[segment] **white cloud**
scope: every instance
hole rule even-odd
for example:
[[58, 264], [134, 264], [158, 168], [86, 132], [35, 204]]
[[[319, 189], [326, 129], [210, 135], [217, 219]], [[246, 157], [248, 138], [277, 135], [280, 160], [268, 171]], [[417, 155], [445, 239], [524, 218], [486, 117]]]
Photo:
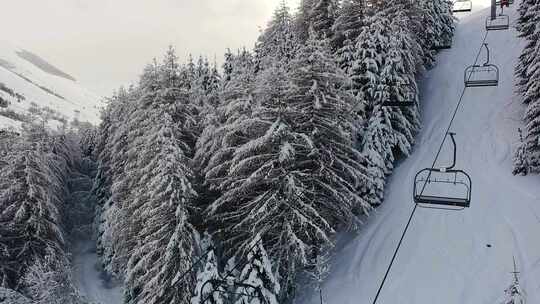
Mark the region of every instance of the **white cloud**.
[[[180, 57], [186, 58], [189, 53], [221, 57], [226, 48], [252, 47], [258, 34], [260, 27], [264, 26], [271, 16], [274, 9], [281, 0], [68, 0], [0, 0], [3, 13], [0, 22], [3, 38], [40, 55], [79, 79], [85, 85], [99, 93], [107, 94], [120, 85], [136, 80], [144, 65], [154, 57], [160, 57], [169, 44], [174, 45]], [[295, 8], [299, 0], [289, 0], [289, 5]]]

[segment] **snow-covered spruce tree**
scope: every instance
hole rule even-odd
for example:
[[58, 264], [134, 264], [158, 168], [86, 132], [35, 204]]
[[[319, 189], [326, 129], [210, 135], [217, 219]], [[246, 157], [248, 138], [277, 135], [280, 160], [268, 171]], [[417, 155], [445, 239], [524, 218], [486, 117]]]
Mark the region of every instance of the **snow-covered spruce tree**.
[[73, 165], [72, 151], [65, 136], [51, 136], [39, 126], [24, 127], [24, 135], [10, 139], [12, 144], [8, 152], [4, 151], [0, 157], [0, 235], [0, 248], [3, 248], [0, 255], [0, 282], [2, 286], [15, 289], [39, 303], [78, 303], [78, 298], [69, 279], [68, 261], [64, 251], [64, 237], [63, 226], [64, 200], [66, 193], [66, 178], [69, 167]]
[[238, 282], [245, 284], [250, 286], [241, 286], [237, 288], [235, 293], [239, 296], [235, 300], [234, 304], [278, 304], [278, 297], [280, 294], [280, 286], [274, 274], [272, 264], [269, 258], [259, 235], [257, 235], [253, 240], [250, 245], [251, 250], [247, 253], [247, 262], [239, 275]]
[[505, 297], [502, 303], [500, 304], [526, 304], [525, 296], [521, 287], [518, 279], [515, 275], [514, 279], [510, 285], [505, 291]]
[[345, 0], [342, 4], [333, 27], [333, 35], [331, 43], [332, 48], [335, 50], [337, 60], [339, 65], [345, 72], [347, 75], [352, 67], [353, 58], [355, 50], [355, 45], [356, 39], [360, 33], [362, 28], [364, 25], [365, 12], [366, 10], [364, 0]]
[[138, 98], [138, 93], [133, 92], [129, 93], [121, 90], [111, 101], [107, 109], [108, 113], [100, 128], [102, 144], [98, 145], [99, 154], [99, 163], [93, 191], [98, 199], [98, 206], [96, 212], [97, 239], [98, 251], [105, 269], [110, 273], [118, 277], [123, 277], [128, 257], [128, 248], [125, 244], [126, 235], [121, 231], [126, 225], [128, 216], [122, 208], [122, 204], [129, 200], [130, 190], [129, 185], [131, 176], [128, 170], [128, 135], [132, 125], [129, 119], [133, 112], [134, 99]]
[[144, 116], [139, 120], [143, 126], [135, 143], [138, 153], [136, 162], [141, 173], [139, 180], [135, 184], [137, 189], [130, 188], [138, 196], [125, 207], [130, 215], [128, 234], [131, 238], [130, 242], [137, 241], [130, 251], [125, 288], [126, 303], [189, 303], [192, 286], [189, 276], [180, 281], [174, 279], [190, 269], [193, 252], [193, 229], [188, 221], [188, 209], [197, 195], [192, 186], [194, 175], [190, 165], [191, 148], [188, 143], [193, 140], [194, 121], [187, 91], [175, 88], [178, 78], [177, 69], [166, 69], [171, 66], [176, 57], [168, 54], [165, 59], [159, 75], [157, 88], [149, 89], [141, 100], [135, 113]]
[[294, 35], [293, 22], [293, 18], [288, 7], [283, 0], [274, 12], [273, 17], [259, 37], [254, 51], [255, 53], [255, 60], [259, 70], [263, 69], [272, 64], [273, 61], [280, 60], [287, 62], [293, 59], [296, 42]]
[[524, 95], [523, 103], [529, 104], [532, 100], [526, 93], [530, 84], [537, 81], [532, 76], [533, 72], [530, 71], [537, 54], [537, 49], [540, 44], [538, 42], [540, 39], [540, 27], [536, 25], [540, 22], [540, 1], [536, 1], [536, 3], [532, 3], [527, 9], [524, 15], [520, 20], [522, 20], [522, 24], [520, 28], [520, 36], [526, 39], [526, 44], [519, 57], [515, 73], [518, 79], [517, 85], [518, 87], [518, 92]]
[[224, 171], [221, 179], [208, 178], [217, 182], [222, 194], [208, 209], [210, 215], [225, 233], [224, 245], [230, 251], [242, 255], [256, 236], [253, 231], [260, 232], [271, 258], [281, 263], [276, 266], [281, 272], [280, 281], [290, 288], [293, 284], [297, 265], [306, 265], [311, 248], [323, 244], [331, 245], [331, 236], [338, 225], [355, 226], [354, 214], [367, 212], [370, 206], [358, 193], [365, 191], [366, 181], [364, 158], [353, 148], [351, 136], [353, 105], [348, 97], [339, 89], [346, 81], [325, 47], [317, 44], [316, 40], [310, 40], [308, 45], [302, 48], [297, 56], [292, 62], [288, 74], [282, 66], [276, 66], [260, 75], [257, 82], [256, 107], [251, 117], [236, 120], [230, 125], [230, 129], [242, 135], [244, 142], [226, 149], [228, 155], [225, 172], [221, 162], [210, 162], [210, 172]]
[[423, 14], [419, 1], [407, 0], [383, 0], [374, 7], [376, 11], [385, 14], [392, 23], [398, 23], [404, 29], [406, 29], [420, 47], [419, 54], [415, 54], [416, 63], [416, 68], [420, 73], [424, 67], [430, 67], [433, 61], [433, 54], [431, 49], [433, 42], [428, 40], [426, 35], [423, 35], [425, 28], [422, 18]]
[[447, 0], [424, 0], [419, 2], [422, 19], [422, 23], [425, 27], [423, 32], [417, 34], [423, 36], [423, 40], [429, 43], [425, 46], [429, 48], [434, 46], [451, 45], [455, 27], [454, 20], [452, 13], [452, 3]]
[[314, 35], [318, 39], [331, 39], [333, 35], [332, 27], [337, 17], [339, 8], [339, 1], [335, 0], [302, 0], [297, 14], [295, 18], [295, 33], [299, 43], [303, 44], [309, 39], [310, 35]]
[[309, 20], [310, 22], [312, 33], [317, 39], [331, 39], [333, 35], [332, 28], [335, 22], [336, 18], [338, 14], [339, 6], [339, 1], [335, 0], [314, 0]]
[[[231, 130], [230, 125], [237, 120], [247, 119], [251, 116], [253, 102], [252, 101], [253, 80], [255, 76], [253, 70], [253, 58], [250, 53], [243, 51], [237, 55], [234, 61], [230, 78], [221, 91], [220, 98], [220, 104], [216, 112], [213, 123], [209, 124], [203, 131], [197, 142], [197, 147], [194, 162], [201, 174], [208, 180], [214, 178], [219, 178], [226, 172], [231, 153], [234, 146], [238, 145], [238, 140], [242, 139], [242, 133], [235, 133], [235, 130]], [[218, 190], [218, 187], [210, 187], [214, 190]], [[216, 166], [208, 165], [215, 162]]]
[[418, 101], [418, 91], [415, 78], [416, 70], [416, 59], [419, 55], [419, 46], [410, 33], [403, 25], [399, 18], [391, 22], [385, 11], [368, 18], [366, 24], [357, 39], [356, 52], [354, 56], [353, 68], [349, 70], [349, 76], [353, 82], [352, 89], [358, 99], [366, 104], [367, 120], [362, 131], [357, 134], [360, 150], [369, 160], [370, 166], [369, 171], [374, 185], [370, 188], [370, 201], [374, 204], [381, 204], [386, 176], [390, 173], [398, 153], [408, 155], [414, 140], [413, 136], [419, 128], [419, 115], [417, 107], [400, 108], [381, 106], [386, 101]]
[[219, 304], [228, 303], [228, 300], [226, 287], [222, 284], [216, 257], [214, 253], [214, 249], [210, 248], [206, 253], [206, 257], [204, 265], [198, 272], [196, 278], [196, 283], [191, 300], [191, 304], [201, 304], [205, 303], [212, 304]]
[[[540, 56], [537, 55], [535, 61], [529, 70], [534, 71], [530, 79], [530, 84], [525, 94], [530, 100], [527, 106], [524, 118], [527, 132], [524, 142], [528, 167], [529, 165], [528, 171], [536, 173], [540, 172], [540, 95], [540, 81], [538, 80], [540, 76]], [[536, 49], [540, 55], [540, 46]]]
[[519, 17], [517, 21], [517, 25], [516, 27], [519, 32], [523, 32], [523, 26], [527, 24], [531, 16], [529, 12], [530, 7], [534, 6], [538, 1], [539, 0], [524, 0], [520, 2], [518, 9]]
[[298, 11], [294, 19], [294, 28], [295, 36], [299, 44], [304, 44], [308, 40], [311, 26], [310, 19], [312, 8], [316, 0], [301, 0], [299, 6]]
[[526, 150], [526, 147], [523, 136], [522, 131], [519, 127], [518, 129], [519, 135], [520, 140], [518, 144], [517, 148], [514, 154], [513, 161], [513, 174], [515, 175], [519, 174], [520, 175], [526, 175], [528, 172], [528, 167], [529, 169]]

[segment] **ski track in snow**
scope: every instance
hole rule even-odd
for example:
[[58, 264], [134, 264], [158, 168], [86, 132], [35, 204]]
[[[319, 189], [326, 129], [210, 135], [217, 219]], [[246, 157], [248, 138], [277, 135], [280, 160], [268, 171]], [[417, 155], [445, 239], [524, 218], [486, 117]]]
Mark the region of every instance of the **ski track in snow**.
[[[504, 290], [510, 283], [514, 255], [521, 273], [521, 284], [528, 297], [528, 303], [540, 302], [540, 241], [537, 234], [540, 229], [540, 176], [512, 176], [512, 156], [518, 137], [517, 127], [522, 127], [521, 119], [524, 107], [514, 92], [514, 68], [524, 42], [517, 38], [515, 26], [519, 4], [517, 0], [505, 13], [510, 14], [511, 28], [506, 31], [489, 31], [486, 41], [491, 50], [491, 61], [501, 70], [499, 87], [468, 88], [451, 129], [456, 134], [457, 150], [457, 168], [465, 170], [472, 178], [472, 207], [462, 211], [445, 211], [418, 209], [377, 303], [382, 304], [417, 304], [426, 303], [449, 304], [466, 304], [499, 303], [504, 298]], [[469, 13], [456, 13], [459, 20], [452, 49], [443, 51], [438, 56], [436, 66], [427, 73], [421, 84], [421, 100], [424, 125], [411, 156], [397, 166], [387, 185], [385, 202], [363, 225], [360, 232], [334, 254], [331, 273], [323, 286], [325, 304], [368, 304], [372, 302], [413, 207], [412, 194], [413, 179], [416, 172], [431, 165], [462, 90], [464, 69], [473, 63], [485, 33], [484, 21], [489, 14], [490, 0], [473, 0], [473, 11]], [[299, 295], [297, 303], [320, 303], [316, 290], [307, 290]], [[444, 164], [451, 156], [451, 145], [447, 141], [437, 163]], [[483, 50], [478, 61], [484, 63], [485, 54]]]
[[74, 245], [73, 254], [73, 275], [75, 284], [82, 295], [88, 300], [97, 304], [122, 304], [122, 292], [121, 285], [112, 281], [99, 269], [98, 258], [95, 248], [95, 242], [88, 240], [80, 240]]

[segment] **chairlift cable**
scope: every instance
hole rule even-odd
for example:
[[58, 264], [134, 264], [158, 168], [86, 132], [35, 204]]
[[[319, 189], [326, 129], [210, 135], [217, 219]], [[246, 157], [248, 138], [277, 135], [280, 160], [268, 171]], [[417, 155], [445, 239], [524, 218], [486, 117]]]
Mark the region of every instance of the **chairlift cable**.
[[[416, 203], [410, 215], [407, 223], [403, 231], [397, 246], [395, 250], [389, 265], [387, 269], [373, 301], [372, 304], [376, 304], [382, 290], [390, 272], [398, 253], [403, 241], [406, 234], [418, 207]], [[437, 161], [453, 123], [462, 103], [465, 94], [468, 87], [464, 86], [459, 99], [449, 123], [442, 141], [439, 147], [431, 167], [433, 170]], [[486, 31], [482, 41], [482, 43], [478, 51], [475, 59], [474, 64], [477, 64], [483, 46], [486, 41], [488, 35], [488, 31]], [[432, 170], [428, 174], [428, 175], [420, 193], [423, 193], [430, 177]], [[471, 75], [469, 75], [470, 80]]]

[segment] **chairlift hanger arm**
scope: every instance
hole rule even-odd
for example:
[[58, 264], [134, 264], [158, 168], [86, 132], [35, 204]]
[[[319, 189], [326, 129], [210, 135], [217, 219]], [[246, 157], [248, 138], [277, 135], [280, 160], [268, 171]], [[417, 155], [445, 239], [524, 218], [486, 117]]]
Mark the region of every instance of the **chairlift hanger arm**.
[[486, 62], [483, 65], [485, 66], [489, 64], [490, 62], [490, 51], [487, 43], [485, 43], [482, 45], [486, 48], [487, 56]]

